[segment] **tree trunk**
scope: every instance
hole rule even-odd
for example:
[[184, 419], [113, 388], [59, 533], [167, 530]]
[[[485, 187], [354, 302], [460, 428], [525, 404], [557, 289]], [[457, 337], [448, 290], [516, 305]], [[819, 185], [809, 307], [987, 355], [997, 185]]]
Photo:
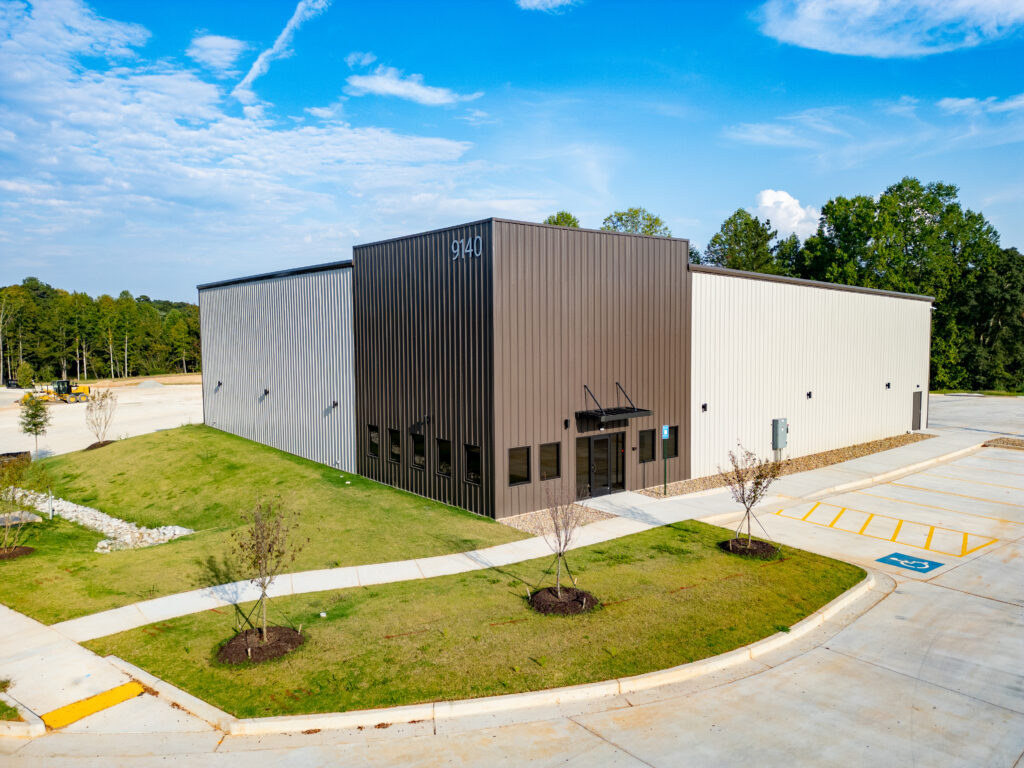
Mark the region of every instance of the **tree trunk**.
[[261, 619], [262, 631], [261, 629], [262, 642], [267, 642], [267, 609], [266, 611], [267, 596], [265, 592], [264, 592], [261, 599]]
[[556, 556], [556, 595], [560, 600], [560, 581], [561, 559], [561, 555]]
[[129, 369], [128, 366], [128, 335], [126, 332], [124, 339], [124, 358], [123, 377], [127, 378]]
[[112, 340], [112, 334], [108, 329], [108, 349], [110, 361], [110, 374], [111, 378], [116, 378], [116, 365], [113, 351]]
[[183, 369], [183, 373], [187, 374], [187, 369], [185, 353], [183, 350], [182, 357]]
[[76, 378], [81, 380], [81, 362], [79, 353], [80, 351], [80, 340], [76, 337], [75, 355], [76, 359], [75, 361], [76, 367]]

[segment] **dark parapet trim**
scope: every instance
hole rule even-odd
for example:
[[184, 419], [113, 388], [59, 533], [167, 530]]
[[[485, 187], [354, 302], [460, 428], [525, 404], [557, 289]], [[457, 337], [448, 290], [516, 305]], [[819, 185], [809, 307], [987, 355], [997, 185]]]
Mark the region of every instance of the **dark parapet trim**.
[[340, 269], [353, 268], [353, 260], [347, 260], [320, 264], [265, 273], [197, 285], [197, 290], [201, 291], [207, 289], [245, 283], [263, 281], [283, 277]]
[[834, 283], [771, 274], [751, 272], [716, 266], [689, 264], [690, 272], [713, 274], [725, 276], [791, 284], [801, 286], [840, 291], [866, 294], [934, 303], [934, 297]]

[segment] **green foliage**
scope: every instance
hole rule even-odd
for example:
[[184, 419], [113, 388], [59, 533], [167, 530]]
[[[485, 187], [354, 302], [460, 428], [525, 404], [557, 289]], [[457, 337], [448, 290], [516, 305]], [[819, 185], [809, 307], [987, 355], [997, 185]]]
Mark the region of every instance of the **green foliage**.
[[572, 227], [577, 228], [580, 226], [578, 218], [568, 211], [563, 210], [548, 216], [543, 223], [548, 225]]
[[26, 389], [31, 387], [35, 376], [35, 372], [33, 368], [28, 362], [23, 360], [18, 365], [16, 371], [16, 378], [19, 387]]
[[[790, 548], [767, 569], [763, 562], [730, 556], [716, 545], [731, 534], [723, 529], [688, 520], [574, 551], [574, 560], [587, 570], [587, 588], [605, 604], [586, 614], [569, 617], [538, 615], [526, 604], [526, 586], [542, 582], [550, 557], [482, 571], [330, 592], [274, 598], [269, 609], [302, 625], [307, 642], [276, 664], [228, 666], [214, 662], [214, 649], [231, 635], [231, 615], [206, 611], [88, 642], [90, 650], [123, 658], [239, 717], [342, 711], [495, 695], [607, 680], [672, 667], [732, 650], [789, 627], [862, 580], [865, 573], [858, 567]], [[494, 585], [512, 576], [514, 585]]]
[[932, 331], [931, 388], [1000, 389], [1018, 391], [1024, 389], [1024, 257], [1015, 249], [1000, 249], [998, 233], [982, 215], [959, 205], [957, 187], [939, 182], [925, 184], [909, 176], [887, 188], [877, 199], [867, 195], [834, 198], [823, 205], [817, 231], [801, 245], [795, 236], [775, 243], [770, 224], [737, 210], [708, 247], [704, 262], [823, 281], [934, 296], [935, 300]]
[[34, 396], [30, 395], [21, 402], [19, 418], [19, 424], [22, 432], [35, 438], [36, 450], [38, 454], [38, 438], [45, 434], [52, 420], [52, 416], [43, 400]]
[[671, 236], [670, 230], [661, 218], [640, 207], [635, 207], [622, 211], [615, 211], [603, 220], [601, 230], [667, 237]]
[[86, 294], [56, 289], [30, 276], [20, 284], [0, 289], [0, 379], [12, 378], [21, 361], [44, 374], [44, 380], [135, 376], [198, 370], [200, 363], [198, 306], [183, 302], [153, 301], [146, 297], [134, 298], [125, 290], [116, 298], [104, 295], [94, 299]]
[[787, 273], [786, 265], [776, 259], [776, 250], [772, 244], [777, 235], [777, 231], [771, 229], [770, 221], [763, 221], [741, 208], [724, 221], [720, 229], [710, 240], [704, 254], [704, 263], [719, 266], [748, 271], [777, 274]]

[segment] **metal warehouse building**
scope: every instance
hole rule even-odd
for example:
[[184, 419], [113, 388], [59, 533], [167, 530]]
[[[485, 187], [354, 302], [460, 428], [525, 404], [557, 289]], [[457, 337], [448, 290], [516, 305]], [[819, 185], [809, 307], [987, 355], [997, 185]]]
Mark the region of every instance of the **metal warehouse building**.
[[353, 261], [200, 286], [205, 421], [215, 427], [450, 504], [498, 518], [542, 508], [552, 493], [586, 497], [661, 484], [714, 473], [738, 442], [761, 455], [771, 454], [773, 419], [789, 420], [788, 456], [803, 455], [918, 429], [926, 418], [931, 299], [688, 264], [688, 241], [490, 219], [354, 248]]

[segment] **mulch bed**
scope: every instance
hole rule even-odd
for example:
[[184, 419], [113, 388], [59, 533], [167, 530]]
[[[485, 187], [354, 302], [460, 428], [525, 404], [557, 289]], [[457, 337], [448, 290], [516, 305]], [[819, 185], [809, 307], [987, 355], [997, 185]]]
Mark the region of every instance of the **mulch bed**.
[[[924, 433], [911, 433], [795, 458], [786, 459], [781, 462], [780, 477], [836, 464], [935, 437], [935, 435]], [[682, 495], [724, 487], [727, 483], [717, 474], [668, 484], [668, 496]], [[664, 498], [661, 484], [636, 492], [655, 498]]]
[[84, 450], [88, 451], [100, 448], [113, 443], [115, 441], [109, 440], [103, 440], [105, 441], [95, 442], [86, 447]]
[[543, 614], [572, 615], [592, 610], [601, 603], [591, 594], [585, 591], [568, 587], [562, 587], [560, 599], [554, 587], [545, 587], [533, 593], [529, 600], [531, 607], [538, 612]]
[[304, 643], [304, 637], [297, 631], [289, 627], [275, 626], [267, 626], [267, 643], [260, 642], [260, 629], [249, 629], [237, 635], [221, 647], [217, 655], [217, 661], [227, 664], [260, 663], [283, 656]]
[[1020, 450], [1024, 450], [1024, 440], [1013, 438], [997, 438], [983, 443], [983, 447], [993, 447], [1008, 448]]
[[18, 546], [11, 549], [5, 550], [0, 550], [0, 560], [12, 560], [22, 556], [27, 555], [35, 551], [33, 547], [22, 546]]
[[779, 551], [778, 547], [767, 542], [753, 539], [749, 542], [744, 538], [736, 538], [718, 543], [719, 548], [727, 552], [754, 559], [768, 560], [776, 557]]

